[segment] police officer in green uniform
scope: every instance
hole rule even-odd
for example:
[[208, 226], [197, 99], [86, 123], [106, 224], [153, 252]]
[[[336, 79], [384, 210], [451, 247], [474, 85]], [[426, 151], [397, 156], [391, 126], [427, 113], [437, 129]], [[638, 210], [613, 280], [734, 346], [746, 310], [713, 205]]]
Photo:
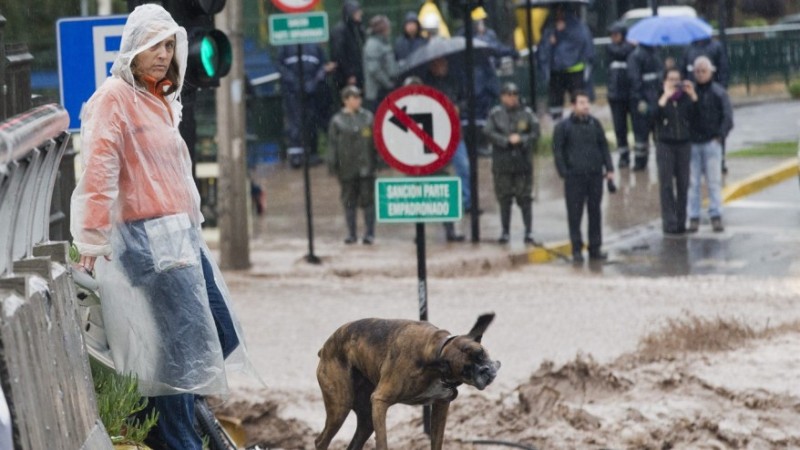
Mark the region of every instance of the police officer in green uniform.
[[348, 233], [344, 244], [357, 243], [356, 208], [361, 207], [364, 211], [365, 232], [362, 243], [369, 245], [374, 242], [375, 209], [374, 202], [374, 188], [376, 164], [376, 153], [372, 137], [373, 113], [361, 107], [362, 101], [360, 89], [354, 86], [347, 86], [341, 90], [341, 96], [344, 106], [330, 121], [328, 136], [328, 147], [329, 155], [328, 164], [330, 173], [337, 176], [341, 187], [341, 200], [343, 204]]
[[538, 121], [531, 109], [520, 104], [518, 87], [514, 83], [508, 82], [501, 87], [501, 104], [493, 108], [490, 112], [484, 132], [492, 146], [492, 165], [495, 193], [500, 209], [502, 232], [498, 242], [505, 245], [509, 240], [509, 233], [512, 202], [516, 201], [521, 210], [525, 231], [524, 243], [531, 245], [534, 241], [532, 235], [532, 211], [533, 149], [540, 135], [540, 129]]

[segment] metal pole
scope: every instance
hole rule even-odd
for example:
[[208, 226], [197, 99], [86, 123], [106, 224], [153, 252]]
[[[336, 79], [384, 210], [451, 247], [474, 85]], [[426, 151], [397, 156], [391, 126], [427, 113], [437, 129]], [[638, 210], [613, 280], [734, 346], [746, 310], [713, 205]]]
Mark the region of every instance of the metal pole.
[[465, 0], [464, 5], [464, 13], [466, 49], [465, 54], [467, 94], [467, 127], [466, 142], [470, 166], [471, 216], [471, 235], [473, 243], [478, 243], [480, 239], [478, 176], [478, 163], [477, 158], [475, 117], [476, 113], [474, 75], [474, 57], [473, 28], [470, 14], [474, 3], [470, 0]]
[[216, 90], [218, 134], [218, 160], [220, 171], [219, 185], [220, 195], [226, 201], [218, 202], [220, 239], [220, 268], [242, 270], [250, 267], [248, 208], [249, 204], [249, 180], [247, 172], [246, 159], [245, 106], [242, 21], [241, 1], [228, 2], [222, 13], [215, 17], [217, 28], [229, 36], [231, 43], [233, 61], [229, 75], [220, 79], [220, 87]]
[[533, 34], [532, 5], [531, 0], [526, 0], [526, 25], [527, 23], [526, 39], [528, 50], [529, 77], [530, 101], [530, 106], [535, 114], [537, 110], [536, 89], [536, 73]]
[[[419, 316], [421, 321], [428, 321], [427, 290], [426, 257], [425, 223], [416, 223], [416, 237], [417, 253], [418, 275], [418, 286]], [[431, 431], [431, 408], [428, 404], [423, 407], [423, 428], [425, 433], [430, 435]]]
[[720, 0], [719, 5], [718, 15], [719, 25], [719, 38], [724, 51], [727, 53], [727, 37], [726, 33], [727, 19], [727, 0]]
[[306, 261], [313, 264], [320, 264], [321, 260], [314, 254], [314, 239], [311, 188], [309, 170], [310, 149], [307, 148], [306, 133], [305, 135], [307, 117], [306, 110], [306, 104], [305, 85], [303, 63], [303, 51], [302, 44], [297, 44], [298, 66], [298, 78], [300, 89], [300, 104], [301, 126], [302, 132], [300, 133], [301, 145], [303, 152], [303, 172], [305, 192], [308, 244], [308, 253], [306, 256]]
[[658, 0], [649, 0], [652, 10], [652, 14], [653, 16], [657, 16], [658, 14]]

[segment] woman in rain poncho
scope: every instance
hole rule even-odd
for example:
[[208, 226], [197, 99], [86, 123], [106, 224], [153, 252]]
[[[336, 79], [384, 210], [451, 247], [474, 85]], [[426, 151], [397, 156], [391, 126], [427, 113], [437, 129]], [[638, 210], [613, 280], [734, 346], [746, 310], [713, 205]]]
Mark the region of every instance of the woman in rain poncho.
[[228, 390], [223, 358], [236, 351], [228, 361], [245, 361], [237, 322], [232, 318], [226, 297], [227, 291], [200, 235], [200, 197], [193, 181], [189, 151], [178, 130], [181, 108], [179, 93], [186, 69], [188, 46], [186, 33], [161, 6], [148, 4], [137, 7], [130, 15], [123, 31], [120, 52], [111, 69], [112, 76], [95, 92], [82, 111], [82, 156], [85, 169], [72, 197], [71, 231], [81, 256], [80, 263], [90, 272], [95, 269], [103, 301], [103, 319], [116, 370], [137, 375], [141, 393], [150, 397], [150, 405], [160, 412], [157, 430], [167, 447], [177, 450], [201, 450], [201, 441], [194, 428], [194, 395], [221, 394]]

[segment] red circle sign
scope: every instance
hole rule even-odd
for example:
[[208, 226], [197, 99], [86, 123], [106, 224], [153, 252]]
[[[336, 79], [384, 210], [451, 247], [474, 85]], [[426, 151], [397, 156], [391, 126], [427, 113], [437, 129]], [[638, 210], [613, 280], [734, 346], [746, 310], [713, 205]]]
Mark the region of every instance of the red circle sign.
[[292, 13], [305, 12], [310, 10], [314, 8], [319, 2], [319, 0], [272, 0], [273, 4], [282, 11], [286, 13]]
[[400, 88], [390, 93], [377, 109], [373, 127], [374, 141], [377, 149], [386, 162], [392, 167], [408, 175], [428, 175], [434, 173], [444, 167], [454, 155], [460, 140], [460, 124], [456, 108], [445, 94], [431, 87], [422, 85], [413, 85]]

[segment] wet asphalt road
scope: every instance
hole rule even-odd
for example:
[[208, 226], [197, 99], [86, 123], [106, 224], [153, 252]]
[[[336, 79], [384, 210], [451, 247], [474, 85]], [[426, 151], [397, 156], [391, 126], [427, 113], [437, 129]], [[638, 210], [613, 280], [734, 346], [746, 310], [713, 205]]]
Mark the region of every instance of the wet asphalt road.
[[793, 178], [743, 199], [725, 205], [723, 216], [726, 228], [722, 233], [713, 233], [707, 221], [702, 222], [700, 232], [682, 237], [664, 237], [660, 231], [660, 222], [655, 222], [631, 231], [612, 244], [612, 260], [602, 268], [604, 272], [653, 277], [695, 275], [743, 275], [757, 277], [791, 277], [800, 275], [800, 192], [797, 179]]

